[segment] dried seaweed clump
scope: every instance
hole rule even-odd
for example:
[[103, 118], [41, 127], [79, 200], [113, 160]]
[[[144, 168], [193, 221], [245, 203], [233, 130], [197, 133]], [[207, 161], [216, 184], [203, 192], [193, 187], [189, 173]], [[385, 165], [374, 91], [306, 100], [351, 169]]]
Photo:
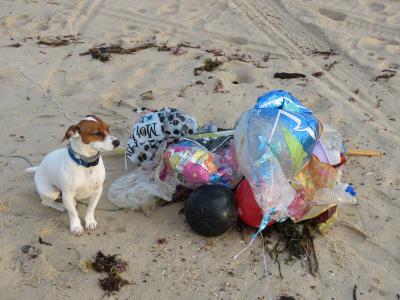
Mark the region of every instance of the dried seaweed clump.
[[156, 47], [156, 45], [152, 43], [148, 43], [129, 48], [124, 48], [120, 45], [117, 45], [103, 46], [91, 48], [86, 52], [80, 53], [80, 56], [90, 55], [95, 59], [97, 59], [103, 62], [108, 61], [110, 60], [111, 56], [111, 54], [132, 54], [142, 50], [154, 47]]
[[102, 279], [99, 279], [99, 283], [103, 290], [108, 293], [110, 294], [114, 292], [118, 292], [123, 286], [131, 284], [130, 283], [130, 282], [122, 278], [120, 274], [116, 273], [109, 273], [108, 276]]
[[223, 62], [217, 59], [213, 60], [209, 58], [204, 60], [203, 66], [197, 67], [194, 70], [194, 75], [197, 76], [202, 72], [204, 71], [211, 72], [218, 68]]
[[107, 277], [99, 279], [99, 283], [102, 289], [109, 294], [114, 292], [118, 292], [123, 286], [130, 284], [130, 282], [126, 280], [121, 277], [121, 273], [126, 271], [128, 267], [128, 263], [118, 258], [116, 254], [112, 255], [105, 255], [99, 250], [92, 262], [92, 268], [96, 271], [101, 273], [106, 271]]
[[318, 263], [314, 246], [314, 229], [311, 221], [306, 221], [302, 223], [293, 223], [290, 219], [284, 222], [279, 222], [273, 225], [272, 229], [277, 231], [279, 237], [277, 242], [269, 252], [269, 254], [278, 264], [280, 275], [282, 279], [283, 277], [281, 273], [279, 256], [283, 253], [287, 253], [287, 257], [284, 261], [287, 263], [298, 260], [305, 261], [307, 262], [310, 274], [315, 275], [318, 270]]
[[128, 267], [128, 263], [118, 258], [116, 254], [114, 255], [104, 255], [100, 250], [96, 255], [92, 264], [94, 270], [98, 272], [107, 272], [105, 273], [116, 272], [121, 273], [126, 271]]

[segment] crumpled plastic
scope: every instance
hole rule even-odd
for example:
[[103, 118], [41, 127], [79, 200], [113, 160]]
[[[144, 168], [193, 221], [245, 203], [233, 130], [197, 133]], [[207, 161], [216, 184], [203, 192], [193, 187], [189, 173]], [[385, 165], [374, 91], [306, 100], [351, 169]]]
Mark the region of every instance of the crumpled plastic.
[[158, 111], [151, 112], [144, 115], [140, 115], [139, 119], [133, 124], [132, 130], [127, 144], [126, 153], [126, 157], [137, 166], [143, 167], [148, 169], [155, 168], [158, 164], [161, 156], [168, 142], [170, 142], [177, 138], [179, 138], [197, 133], [198, 127], [196, 119], [183, 112], [173, 108], [165, 108]]
[[239, 182], [243, 176], [240, 172], [235, 156], [232, 140], [232, 130], [228, 136], [220, 132], [208, 133], [187, 138], [181, 139], [181, 141], [168, 147], [165, 151], [161, 170], [159, 174], [160, 180], [168, 183], [172, 186], [181, 185], [190, 188], [196, 188], [202, 185], [215, 184], [223, 185], [229, 188], [234, 188]]
[[295, 223], [298, 222], [317, 217], [335, 205], [334, 204], [328, 205], [317, 205], [313, 202], [314, 194], [316, 191], [322, 188], [333, 188], [339, 180], [341, 175], [341, 168], [332, 166], [328, 164], [320, 162], [320, 161], [314, 154], [311, 159], [307, 164], [295, 177], [292, 181], [292, 186], [300, 193], [304, 195], [301, 199], [297, 198], [289, 205], [288, 214]]
[[174, 193], [176, 189], [158, 180], [158, 173], [153, 170], [145, 170], [141, 168], [137, 168], [116, 179], [111, 185], [108, 192], [108, 200], [119, 207], [135, 210], [141, 210], [148, 211], [155, 207], [158, 198], [168, 201], [171, 201], [173, 193]]
[[288, 214], [287, 209], [289, 205], [295, 198], [296, 192], [288, 181], [301, 170], [311, 158], [313, 150], [320, 134], [320, 123], [316, 117], [293, 96], [288, 92], [281, 90], [275, 90], [259, 97], [254, 108], [246, 112], [241, 117], [234, 132], [234, 140], [237, 160], [244, 175], [250, 184], [256, 200], [268, 220], [273, 219], [278, 220], [287, 218]]

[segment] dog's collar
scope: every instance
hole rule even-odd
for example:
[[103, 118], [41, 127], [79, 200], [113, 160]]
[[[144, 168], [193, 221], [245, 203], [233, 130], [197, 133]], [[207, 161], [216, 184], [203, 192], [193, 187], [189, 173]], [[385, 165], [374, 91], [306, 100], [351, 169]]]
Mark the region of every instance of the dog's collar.
[[98, 165], [100, 157], [100, 152], [98, 152], [95, 156], [91, 157], [85, 157], [79, 154], [73, 150], [70, 144], [68, 144], [67, 147], [69, 155], [73, 161], [77, 163], [77, 164], [87, 168], [92, 167]]

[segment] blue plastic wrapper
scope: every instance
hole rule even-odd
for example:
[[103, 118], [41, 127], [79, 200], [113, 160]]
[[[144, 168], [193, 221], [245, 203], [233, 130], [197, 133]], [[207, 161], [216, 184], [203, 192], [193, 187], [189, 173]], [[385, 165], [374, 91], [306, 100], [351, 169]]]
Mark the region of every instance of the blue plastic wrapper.
[[[271, 144], [272, 150], [280, 162], [283, 166], [285, 174], [289, 177], [296, 175], [310, 159], [315, 145], [319, 138], [321, 127], [319, 120], [312, 114], [312, 111], [302, 105], [293, 95], [286, 91], [280, 90], [276, 90], [265, 94], [259, 97], [254, 108], [265, 120], [272, 119], [277, 120], [277, 128], [279, 132], [275, 133], [274, 137], [275, 144]], [[285, 147], [279, 143], [283, 137], [290, 155], [291, 168], [287, 169], [284, 159], [279, 159]]]
[[234, 136], [236, 155], [239, 165], [250, 184], [255, 198], [266, 216], [273, 213], [272, 219], [282, 219], [287, 217], [287, 207], [294, 198], [296, 193], [289, 183], [289, 179], [298, 173], [310, 159], [320, 133], [320, 124], [317, 118], [293, 96], [286, 91], [276, 90], [259, 97], [254, 108], [244, 113], [241, 117], [235, 130]]

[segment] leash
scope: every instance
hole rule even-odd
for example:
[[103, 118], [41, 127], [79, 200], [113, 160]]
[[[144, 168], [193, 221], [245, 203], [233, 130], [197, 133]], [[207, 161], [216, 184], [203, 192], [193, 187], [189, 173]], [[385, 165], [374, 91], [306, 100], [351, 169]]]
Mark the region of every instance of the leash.
[[[97, 208], [96, 209], [96, 210], [100, 210], [105, 211], [115, 212], [125, 210], [123, 211], [127, 211], [130, 209], [121, 208], [113, 209]], [[77, 201], [75, 202], [81, 205], [88, 206], [88, 204], [80, 201]]]
[[27, 158], [22, 156], [16, 155], [8, 155], [0, 154], [1, 157], [17, 158], [19, 158], [24, 159], [31, 167], [35, 167], [34, 166], [31, 161]]
[[23, 67], [21, 65], [18, 69], [21, 74], [30, 81], [37, 87], [38, 87], [40, 91], [42, 94], [42, 96], [54, 103], [57, 107], [57, 110], [64, 115], [67, 119], [73, 123], [75, 123], [75, 122], [70, 116], [56, 100], [48, 94], [40, 84], [35, 81], [28, 75], [23, 71]]

